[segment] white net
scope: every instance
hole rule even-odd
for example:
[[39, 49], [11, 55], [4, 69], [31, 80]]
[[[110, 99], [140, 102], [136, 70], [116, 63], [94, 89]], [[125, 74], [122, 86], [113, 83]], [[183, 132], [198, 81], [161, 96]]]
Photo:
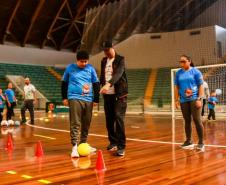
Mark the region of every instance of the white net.
[[[226, 64], [217, 64], [215, 65], [199, 66], [195, 67], [197, 68], [202, 72], [204, 79], [207, 83], [209, 87], [209, 91], [216, 91], [217, 93], [217, 97], [219, 101], [219, 102], [216, 106], [215, 112], [222, 113], [226, 112]], [[172, 117], [174, 118], [178, 115], [180, 111], [175, 109], [174, 87], [174, 81], [176, 72], [180, 69], [172, 69], [171, 72], [171, 84], [172, 104]], [[206, 105], [206, 109], [207, 111], [207, 107]]]

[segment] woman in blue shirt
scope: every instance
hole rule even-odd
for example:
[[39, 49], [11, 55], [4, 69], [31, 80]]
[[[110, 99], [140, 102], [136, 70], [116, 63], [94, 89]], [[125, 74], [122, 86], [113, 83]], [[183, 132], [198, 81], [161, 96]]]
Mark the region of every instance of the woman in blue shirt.
[[13, 115], [14, 117], [14, 108], [16, 105], [16, 99], [14, 91], [12, 89], [12, 83], [8, 83], [8, 87], [7, 90], [5, 90], [6, 103], [7, 107], [7, 122], [9, 119], [10, 121]]
[[202, 96], [203, 98], [203, 77], [200, 71], [194, 67], [193, 62], [192, 64], [191, 58], [185, 55], [182, 55], [180, 59], [180, 63], [181, 69], [176, 72], [175, 83], [175, 103], [176, 108], [182, 107], [181, 108], [182, 114], [185, 121], [185, 125], [186, 141], [180, 146], [185, 149], [193, 148], [194, 146], [192, 142], [191, 133], [192, 133], [191, 118], [192, 116], [194, 121], [199, 139], [197, 147], [198, 150], [204, 151], [203, 134], [203, 126], [201, 120]]

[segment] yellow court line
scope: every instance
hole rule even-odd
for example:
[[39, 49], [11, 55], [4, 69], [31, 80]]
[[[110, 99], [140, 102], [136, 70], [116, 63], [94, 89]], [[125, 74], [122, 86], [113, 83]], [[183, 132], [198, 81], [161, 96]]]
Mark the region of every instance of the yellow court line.
[[[42, 179], [38, 180], [37, 181], [44, 184], [51, 184], [52, 182], [48, 180]], [[10, 171], [5, 171], [6, 173], [14, 175], [18, 173], [17, 172], [12, 170], [8, 170]], [[34, 177], [27, 175], [21, 175], [22, 178], [28, 179], [32, 179]]]
[[53, 182], [47, 180], [41, 179], [37, 181], [43, 183], [45, 184], [49, 184]]
[[6, 171], [6, 173], [10, 174], [14, 174], [13, 175], [18, 173], [15, 171], [9, 170], [11, 171]]
[[28, 179], [32, 179], [34, 177], [27, 175], [21, 175], [22, 178]]
[[40, 137], [48, 139], [55, 140], [56, 138], [46, 136], [42, 135], [34, 134], [32, 135], [35, 136]]

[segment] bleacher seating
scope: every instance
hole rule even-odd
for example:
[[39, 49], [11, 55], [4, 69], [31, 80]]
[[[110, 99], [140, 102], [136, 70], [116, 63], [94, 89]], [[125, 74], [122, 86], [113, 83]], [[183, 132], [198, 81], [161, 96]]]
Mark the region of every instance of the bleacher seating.
[[145, 92], [148, 81], [149, 75], [151, 71], [151, 69], [127, 69], [126, 74], [127, 72], [128, 84], [129, 92], [128, 99], [128, 103], [131, 104], [139, 104], [143, 103], [143, 99]]
[[[4, 91], [7, 87], [6, 75], [15, 75], [28, 76], [37, 89], [51, 102], [61, 102], [61, 91], [60, 89], [61, 85], [61, 81], [56, 79], [53, 75], [49, 73], [48, 68], [45, 66], [28, 65], [12, 64], [0, 63], [0, 86]], [[143, 103], [143, 99], [145, 95], [146, 86], [147, 86], [151, 69], [127, 69], [126, 71], [128, 79], [129, 92], [128, 99], [128, 104], [133, 106], [134, 105], [140, 105]], [[153, 91], [153, 95], [151, 99], [151, 104], [160, 108], [171, 103], [170, 68], [159, 68], [157, 74], [156, 80]], [[226, 69], [221, 67], [213, 69], [208, 69], [204, 68], [200, 70], [203, 74], [207, 76], [206, 82], [209, 84], [210, 90], [214, 90], [218, 88], [222, 89], [224, 95], [219, 98], [221, 104], [226, 104], [224, 101], [226, 98], [225, 91], [226, 93], [226, 85], [218, 83], [226, 83], [221, 81], [225, 79]], [[50, 67], [54, 70], [59, 74], [63, 76], [65, 69], [60, 68]], [[23, 100], [22, 95], [16, 92], [17, 99], [19, 100], [19, 105]], [[101, 95], [100, 98], [100, 105], [103, 105], [103, 100]]]
[[169, 105], [171, 101], [171, 83], [170, 78], [171, 80], [170, 72], [170, 68], [159, 68], [158, 71], [157, 76], [153, 93], [152, 100], [151, 100], [153, 105], [156, 105], [160, 107], [164, 105]]
[[1, 87], [6, 86], [5, 84], [7, 83], [5, 77], [7, 75], [20, 75], [25, 77], [28, 76], [31, 80], [32, 84], [34, 84], [37, 89], [50, 101], [56, 102], [61, 101], [60, 86], [60, 81], [58, 81], [55, 77], [50, 74], [45, 66], [27, 65], [13, 64], [9, 64], [1, 63], [0, 66], [0, 77]]
[[[5, 75], [17, 75], [28, 76], [39, 91], [50, 101], [57, 102], [61, 102], [61, 92], [60, 90], [61, 82], [54, 77], [50, 74], [45, 66], [26, 65], [12, 64], [0, 64], [0, 81], [2, 87], [8, 85], [5, 79]], [[143, 99], [145, 92], [148, 80], [151, 70], [149, 69], [127, 69], [126, 74], [127, 72], [129, 90], [128, 103], [130, 105], [139, 105], [143, 103]], [[158, 71], [152, 99], [151, 103], [155, 105], [159, 105], [159, 103], [165, 104], [169, 104], [171, 100], [170, 83], [170, 68], [160, 68]], [[61, 75], [63, 75], [65, 69], [58, 68], [52, 67], [55, 71]], [[101, 105], [103, 105], [103, 101], [101, 96]]]

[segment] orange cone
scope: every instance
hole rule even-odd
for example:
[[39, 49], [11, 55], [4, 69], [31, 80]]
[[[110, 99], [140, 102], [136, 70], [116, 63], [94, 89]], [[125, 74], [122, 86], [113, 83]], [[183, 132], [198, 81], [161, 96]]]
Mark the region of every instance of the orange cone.
[[7, 143], [6, 150], [11, 151], [12, 151], [14, 147], [13, 148], [13, 144], [12, 135], [10, 134], [8, 134]]
[[35, 156], [38, 157], [42, 157], [44, 154], [42, 147], [41, 141], [38, 141], [37, 145], [36, 143]]
[[98, 150], [98, 155], [96, 163], [96, 169], [94, 169], [98, 172], [107, 170], [106, 169], [104, 161], [103, 156], [103, 155], [101, 150]]

